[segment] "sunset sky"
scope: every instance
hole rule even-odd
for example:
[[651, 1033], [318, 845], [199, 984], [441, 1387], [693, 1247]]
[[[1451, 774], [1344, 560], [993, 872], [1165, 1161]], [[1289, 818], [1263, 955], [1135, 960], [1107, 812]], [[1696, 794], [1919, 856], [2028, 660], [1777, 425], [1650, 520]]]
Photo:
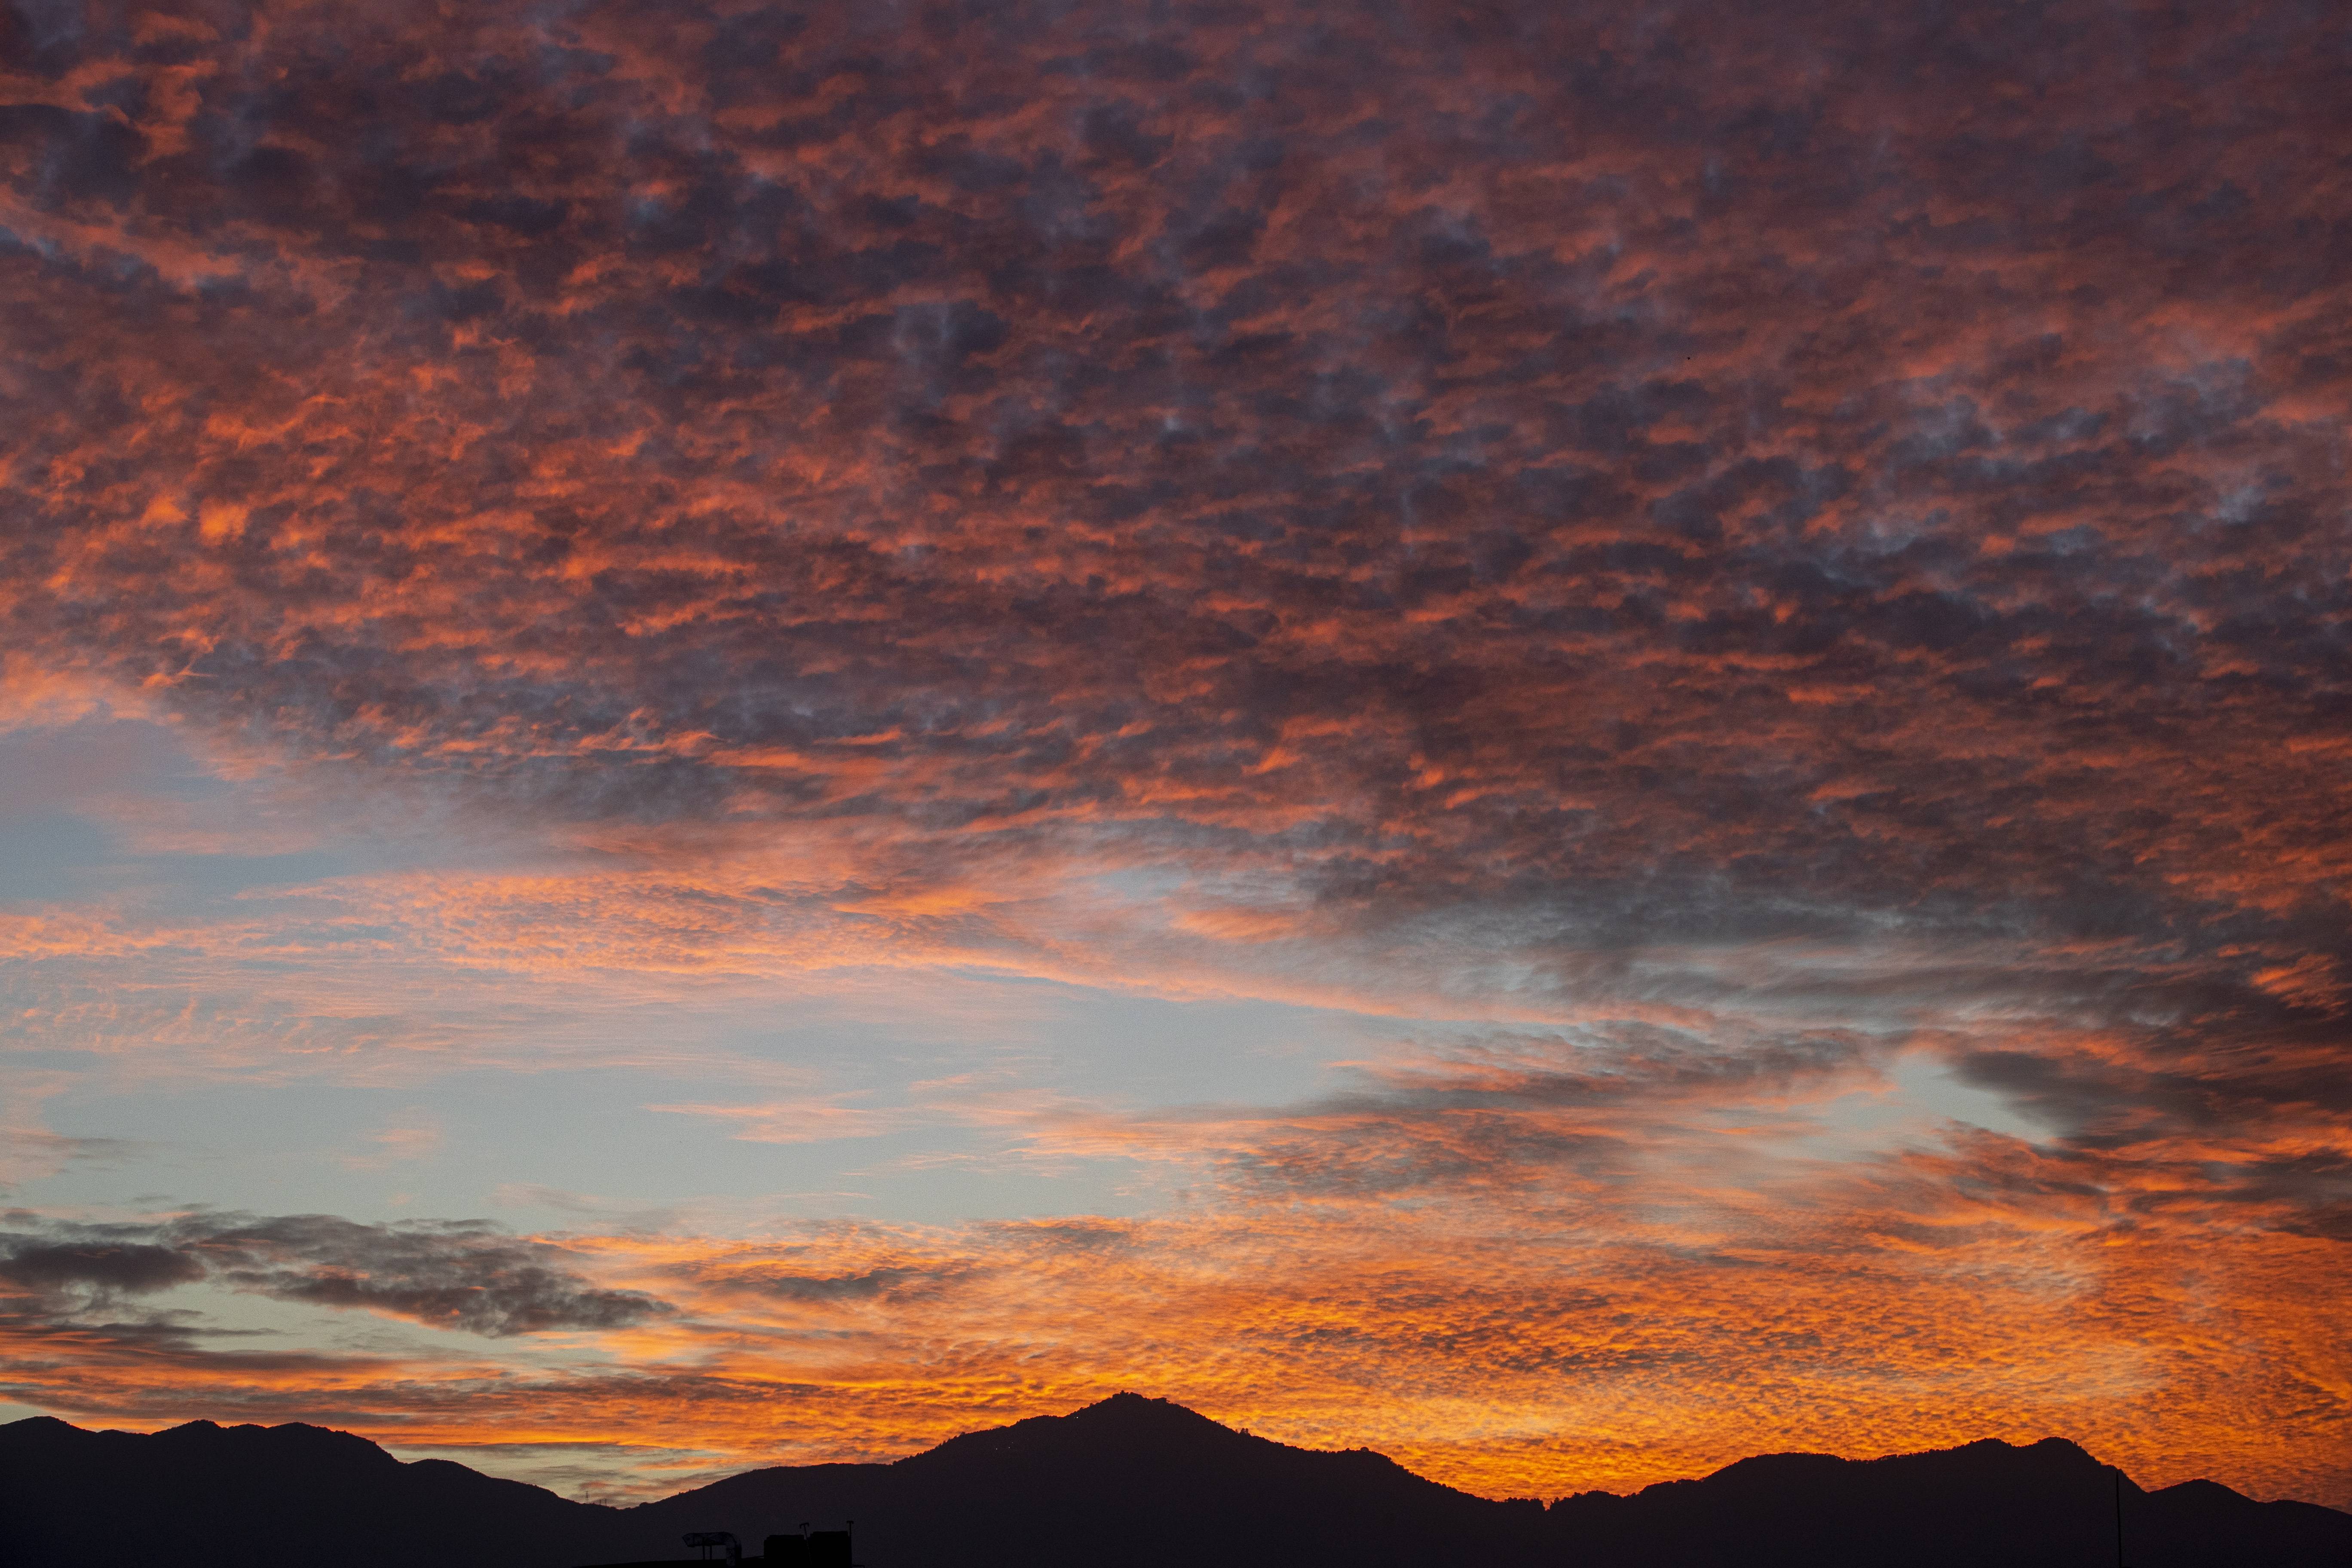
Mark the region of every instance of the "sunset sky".
[[752, 1464], [883, 1457], [1131, 1388], [1291, 1443], [1375, 1447], [1432, 1478], [1496, 1497], [1629, 1489], [1778, 1448], [1853, 1455], [2063, 1435], [2134, 1475], [2352, 1506], [2352, 29], [2338, 5], [1108, 1], [811, 5], [684, 0], [125, 5], [12, 0], [0, 12], [0, 1420], [317, 1422], [593, 1498], [653, 1497]]

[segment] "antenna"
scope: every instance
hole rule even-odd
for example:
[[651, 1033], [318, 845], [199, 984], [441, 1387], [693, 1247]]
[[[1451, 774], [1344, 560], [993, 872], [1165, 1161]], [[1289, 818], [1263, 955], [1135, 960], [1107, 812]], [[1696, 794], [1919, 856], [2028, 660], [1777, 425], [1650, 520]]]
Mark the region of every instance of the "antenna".
[[2114, 1500], [2116, 1560], [2117, 1568], [2125, 1568], [2122, 1498], [2122, 1489], [2123, 1474], [2119, 1467], [2111, 1467], [2114, 1474]]

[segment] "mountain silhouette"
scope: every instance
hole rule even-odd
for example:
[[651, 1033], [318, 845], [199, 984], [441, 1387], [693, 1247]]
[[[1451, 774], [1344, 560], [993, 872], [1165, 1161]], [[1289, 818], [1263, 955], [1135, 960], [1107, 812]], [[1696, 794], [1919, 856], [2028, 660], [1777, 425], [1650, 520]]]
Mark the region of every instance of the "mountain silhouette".
[[1659, 1483], [1628, 1498], [1591, 1492], [1557, 1501], [1544, 1516], [1551, 1559], [1624, 1568], [1662, 1568], [1667, 1564], [1906, 1564], [1907, 1568], [1969, 1568], [1997, 1563], [2020, 1568], [2105, 1568], [2116, 1563], [2116, 1512], [2121, 1502], [2124, 1560], [2134, 1568], [2191, 1568], [2196, 1565], [2352, 1563], [2352, 1514], [2300, 1502], [2257, 1502], [2217, 1483], [2197, 1479], [2147, 1493], [2116, 1474], [2071, 1442], [2052, 1437], [2024, 1447], [1988, 1439], [1952, 1449], [1856, 1462], [1822, 1455], [1786, 1454], [1744, 1459], [1701, 1480]]
[[306, 1425], [219, 1426], [203, 1420], [151, 1435], [84, 1430], [52, 1418], [37, 1417], [0, 1426], [0, 1564], [46, 1565], [120, 1554], [153, 1555], [193, 1568], [280, 1568], [292, 1560], [317, 1560], [364, 1568], [573, 1563], [604, 1554], [617, 1510], [572, 1502], [537, 1486], [491, 1478], [456, 1463], [430, 1459], [404, 1464], [362, 1436]]
[[1541, 1505], [1493, 1503], [1429, 1481], [1368, 1450], [1318, 1453], [1235, 1432], [1175, 1404], [1123, 1394], [1066, 1416], [1035, 1418], [959, 1437], [894, 1464], [820, 1466], [755, 1470], [631, 1511], [632, 1521], [657, 1519], [671, 1539], [694, 1518], [757, 1541], [779, 1521], [856, 1519], [858, 1560], [876, 1568], [998, 1564], [1198, 1564], [1205, 1562], [1284, 1563], [1426, 1563], [1452, 1554], [1467, 1540], [1534, 1542]]
[[[1594, 1491], [1542, 1504], [1484, 1500], [1418, 1477], [1374, 1452], [1302, 1450], [1232, 1430], [1174, 1404], [1124, 1394], [1074, 1413], [967, 1435], [898, 1462], [766, 1468], [632, 1509], [583, 1504], [441, 1460], [401, 1463], [361, 1437], [316, 1427], [185, 1426], [152, 1435], [87, 1431], [45, 1417], [0, 1426], [0, 1561], [30, 1564], [123, 1552], [162, 1554], [178, 1568], [256, 1568], [312, 1555], [341, 1568], [545, 1568], [681, 1559], [686, 1531], [730, 1531], [753, 1552], [768, 1534], [856, 1522], [856, 1561], [872, 1568], [1171, 1568], [1213, 1563], [1238, 1568], [1416, 1568], [1453, 1561], [1510, 1568], [1664, 1568], [1664, 1564], [2053, 1568], [2106, 1568], [2115, 1563], [2116, 1472], [2058, 1438], [2020, 1447], [1995, 1441], [1862, 1462], [1811, 1454], [1751, 1458], [1699, 1480], [1663, 1483], [1625, 1498]], [[2301, 1502], [2257, 1502], [2207, 1480], [2147, 1492], [2122, 1482], [2126, 1557], [2131, 1568], [2352, 1563], [2352, 1515]]]

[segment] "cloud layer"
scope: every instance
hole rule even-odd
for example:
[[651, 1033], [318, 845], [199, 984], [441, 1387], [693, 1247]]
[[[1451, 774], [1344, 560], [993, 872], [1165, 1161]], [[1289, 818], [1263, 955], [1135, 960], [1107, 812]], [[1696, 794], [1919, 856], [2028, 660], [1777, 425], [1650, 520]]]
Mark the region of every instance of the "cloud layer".
[[[148, 1210], [27, 1215], [1, 1273], [37, 1354], [12, 1398], [144, 1420], [243, 1406], [462, 1431], [454, 1398], [508, 1436], [864, 1453], [1140, 1383], [1296, 1436], [1375, 1439], [1486, 1490], [1646, 1479], [1774, 1443], [1855, 1449], [2062, 1429], [2252, 1486], [2345, 1501], [2352, 1350], [2326, 1322], [2352, 1236], [2352, 535], [2344, 505], [2352, 374], [2347, 38], [2316, 12], [2275, 4], [2194, 17], [2128, 7], [928, 5], [859, 20], [750, 5], [105, 6], [19, 3], [0, 13], [0, 614], [13, 722], [56, 734], [55, 692], [89, 690], [195, 738], [219, 775], [278, 791], [266, 824], [36, 770], [14, 795], [37, 856], [0, 914], [15, 1046], [256, 1078], [528, 1062], [538, 1018], [641, 1014], [706, 986], [771, 998], [818, 973], [983, 972], [1152, 997], [1248, 997], [1420, 1028], [1310, 1096], [1253, 1100], [1217, 1081], [1123, 1102], [925, 1079], [870, 1110], [824, 1100], [805, 1074], [645, 1100], [775, 1144], [952, 1125], [1004, 1158], [1155, 1171], [1191, 1196], [1141, 1216], [760, 1236], [579, 1236]], [[187, 1288], [470, 1332], [465, 1351], [219, 1348], [155, 1293]], [[115, 1146], [10, 1112], [29, 1171]], [[530, 1360], [547, 1332], [585, 1337], [579, 1364]]]

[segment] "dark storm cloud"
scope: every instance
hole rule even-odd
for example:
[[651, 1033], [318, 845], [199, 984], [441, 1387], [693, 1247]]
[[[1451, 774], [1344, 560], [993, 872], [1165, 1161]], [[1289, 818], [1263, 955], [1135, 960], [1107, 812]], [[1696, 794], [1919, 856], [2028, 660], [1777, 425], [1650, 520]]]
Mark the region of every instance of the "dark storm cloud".
[[0, 1239], [0, 1280], [52, 1302], [79, 1289], [87, 1297], [66, 1310], [86, 1313], [125, 1295], [144, 1294], [207, 1279], [276, 1299], [373, 1311], [489, 1336], [628, 1327], [670, 1310], [667, 1305], [640, 1292], [600, 1289], [567, 1263], [562, 1247], [513, 1237], [484, 1225], [453, 1221], [378, 1226], [322, 1215], [268, 1217], [201, 1215], [153, 1225], [62, 1226]]

